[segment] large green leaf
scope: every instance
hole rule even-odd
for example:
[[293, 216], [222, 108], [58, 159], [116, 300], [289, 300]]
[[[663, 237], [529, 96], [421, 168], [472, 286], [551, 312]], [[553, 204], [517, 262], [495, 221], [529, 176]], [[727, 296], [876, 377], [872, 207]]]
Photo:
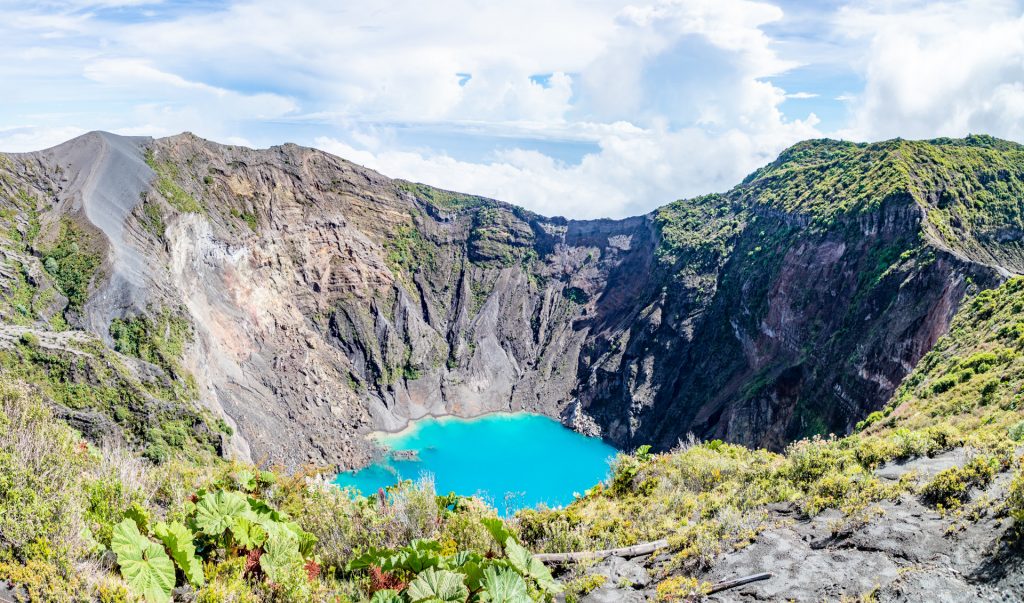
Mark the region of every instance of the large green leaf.
[[505, 542], [510, 538], [514, 538], [514, 536], [508, 529], [500, 518], [484, 518], [480, 520], [500, 546], [504, 546]]
[[130, 590], [151, 603], [165, 603], [171, 601], [171, 594], [175, 581], [174, 565], [161, 546], [141, 535], [134, 520], [125, 519], [114, 527], [111, 543], [111, 550], [115, 553], [123, 576]]
[[192, 532], [183, 523], [175, 521], [170, 523], [160, 522], [155, 525], [153, 532], [156, 537], [161, 540], [175, 562], [182, 571], [188, 581], [194, 586], [199, 587], [206, 583], [201, 562], [196, 556]]
[[251, 512], [248, 501], [239, 493], [220, 490], [216, 492], [205, 494], [196, 505], [195, 523], [198, 529], [209, 536], [218, 537], [231, 527], [237, 517], [248, 517]]
[[465, 576], [464, 581], [471, 591], [476, 591], [482, 588], [485, 567], [489, 567], [491, 560], [470, 560], [458, 567], [458, 572]]
[[484, 589], [480, 594], [480, 601], [488, 603], [531, 603], [526, 582], [519, 574], [510, 569], [499, 569], [492, 566], [485, 569], [481, 585]]
[[416, 573], [420, 573], [428, 568], [439, 567], [443, 560], [439, 553], [441, 547], [435, 540], [417, 539], [399, 551], [400, 561], [395, 561], [394, 566]]
[[459, 551], [454, 554], [444, 558], [443, 568], [455, 570], [470, 562], [475, 562], [479, 563], [482, 559], [480, 554], [470, 551]]
[[231, 532], [238, 546], [250, 550], [256, 549], [263, 545], [267, 538], [267, 532], [265, 528], [258, 523], [245, 517], [235, 517], [230, 527]]
[[464, 583], [461, 575], [447, 570], [438, 570], [434, 568], [429, 568], [417, 575], [407, 588], [406, 593], [412, 603], [428, 602], [459, 603], [465, 602], [469, 596], [469, 591]]
[[394, 554], [392, 550], [372, 548], [371, 549], [352, 559], [347, 564], [346, 569], [350, 572], [368, 568], [372, 566], [382, 567], [386, 560]]
[[234, 480], [240, 489], [251, 492], [257, 487], [257, 479], [256, 475], [245, 469], [235, 472], [233, 476]]
[[407, 601], [401, 594], [394, 590], [388, 589], [384, 589], [374, 593], [370, 600], [370, 603], [407, 603]]
[[311, 533], [302, 530], [298, 523], [289, 521], [283, 523], [284, 526], [293, 532], [298, 539], [298, 545], [300, 553], [305, 557], [310, 556], [317, 541], [316, 536]]
[[266, 575], [272, 582], [283, 583], [290, 574], [301, 570], [303, 563], [303, 558], [299, 550], [299, 539], [291, 530], [280, 524], [269, 524], [267, 541], [264, 547], [264, 552], [260, 558], [260, 565]]
[[533, 557], [532, 553], [520, 545], [510, 537], [505, 543], [506, 556], [511, 566], [525, 578], [534, 580], [541, 589], [548, 593], [554, 594], [562, 591], [561, 585], [554, 580], [549, 569], [541, 562]]
[[283, 522], [290, 518], [286, 513], [279, 511], [271, 506], [263, 500], [250, 496], [247, 499], [252, 512], [263, 521]]

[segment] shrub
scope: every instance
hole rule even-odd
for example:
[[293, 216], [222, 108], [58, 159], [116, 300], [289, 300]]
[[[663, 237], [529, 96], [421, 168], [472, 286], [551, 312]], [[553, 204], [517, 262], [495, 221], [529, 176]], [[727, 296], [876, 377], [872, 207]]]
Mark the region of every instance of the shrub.
[[857, 423], [855, 428], [859, 431], [864, 429], [885, 418], [885, 414], [880, 411], [876, 411], [869, 414], [864, 420]]
[[935, 380], [932, 384], [931, 389], [932, 393], [938, 394], [939, 393], [943, 393], [953, 388], [958, 382], [958, 378], [953, 375], [947, 375]]
[[464, 551], [446, 555], [441, 544], [434, 540], [417, 539], [398, 549], [371, 550], [351, 560], [346, 567], [348, 572], [373, 574], [376, 587], [391, 586], [390, 601], [467, 601], [472, 594], [473, 600], [552, 601], [563, 589], [553, 578], [549, 569], [522, 546], [500, 520], [484, 521], [497, 545], [494, 552], [485, 556]]
[[21, 386], [0, 383], [0, 562], [26, 563], [33, 560], [58, 564], [60, 576], [69, 577], [70, 561], [84, 552], [88, 547], [81, 535], [83, 508], [82, 492], [78, 486], [79, 477], [89, 462], [88, 452], [78, 436], [64, 424], [53, 420], [49, 410], [40, 399]]
[[969, 498], [970, 492], [973, 488], [986, 487], [994, 477], [999, 464], [995, 457], [983, 456], [978, 456], [963, 467], [953, 467], [940, 472], [927, 484], [920, 491], [922, 498], [928, 503], [938, 508], [945, 509], [952, 509], [958, 507]]
[[1011, 483], [1007, 497], [1007, 511], [1017, 524], [1019, 528], [1024, 528], [1024, 469], [1018, 471]]
[[565, 599], [566, 603], [579, 603], [580, 599], [588, 594], [592, 591], [602, 586], [607, 580], [606, 576], [598, 574], [590, 574], [577, 577], [565, 582]]
[[1016, 423], [1009, 428], [1008, 432], [1008, 436], [1014, 441], [1019, 442], [1024, 440], [1024, 420], [1023, 420]]
[[828, 473], [841, 469], [843, 462], [843, 457], [834, 445], [834, 440], [826, 440], [816, 435], [812, 440], [801, 440], [790, 445], [786, 450], [788, 477], [797, 484], [806, 485], [813, 483]]
[[61, 221], [59, 234], [55, 246], [43, 252], [43, 266], [53, 278], [57, 286], [68, 300], [69, 307], [74, 310], [80, 310], [87, 299], [89, 286], [100, 263], [100, 257], [92, 252], [81, 250], [85, 242], [85, 236], [75, 224], [68, 219]]
[[660, 582], [656, 587], [656, 594], [657, 600], [665, 603], [688, 601], [701, 597], [709, 592], [711, 584], [706, 582], [702, 582], [694, 578], [682, 576], [672, 576]]

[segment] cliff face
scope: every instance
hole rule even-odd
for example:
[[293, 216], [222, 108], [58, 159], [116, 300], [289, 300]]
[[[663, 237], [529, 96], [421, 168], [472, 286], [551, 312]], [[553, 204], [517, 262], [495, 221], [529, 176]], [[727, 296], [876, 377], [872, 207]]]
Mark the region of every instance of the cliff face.
[[846, 433], [858, 419], [885, 403], [908, 372], [946, 330], [967, 291], [995, 287], [1007, 274], [1020, 272], [1024, 165], [1021, 147], [986, 138], [920, 143], [894, 141], [866, 146], [818, 140], [797, 145], [727, 194], [672, 204], [654, 213], [660, 227], [659, 262], [648, 292], [623, 332], [599, 336], [603, 350], [580, 397], [613, 439], [635, 445], [647, 441], [669, 448], [686, 432], [777, 449], [794, 438], [819, 433]]
[[[0, 166], [0, 198], [9, 234], [4, 243], [4, 319], [41, 332], [68, 327], [89, 332], [167, 378], [193, 384], [191, 398], [233, 426], [232, 450], [257, 460], [351, 464], [367, 458], [362, 434], [429, 414], [470, 416], [495, 410], [541, 412], [626, 447], [650, 442], [666, 449], [687, 433], [776, 447], [797, 435], [844, 430], [887, 401], [901, 380], [946, 329], [966, 292], [992, 286], [1024, 267], [1020, 244], [1024, 151], [993, 139], [864, 145], [818, 141], [800, 144], [727, 194], [677, 202], [646, 216], [617, 221], [574, 221], [540, 216], [496, 201], [395, 181], [322, 152], [289, 145], [262, 151], [217, 145], [186, 134], [165, 139], [128, 139], [95, 132], [45, 152], [6, 156]], [[176, 324], [189, 334], [168, 349]]]

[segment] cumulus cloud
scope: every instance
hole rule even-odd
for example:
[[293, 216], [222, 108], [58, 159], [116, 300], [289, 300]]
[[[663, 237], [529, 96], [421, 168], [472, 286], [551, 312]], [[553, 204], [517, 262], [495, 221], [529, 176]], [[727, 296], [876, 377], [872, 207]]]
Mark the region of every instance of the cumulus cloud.
[[1019, 3], [999, 0], [968, 0], [948, 3], [872, 3], [852, 5], [838, 14], [838, 26], [854, 40], [866, 40], [868, 45], [860, 64], [867, 82], [863, 92], [852, 97], [853, 119], [841, 133], [850, 138], [873, 139], [894, 137], [919, 138], [984, 133], [1024, 141], [1024, 8]]
[[21, 126], [0, 130], [0, 149], [11, 152], [39, 150], [52, 147], [85, 133], [84, 129], [72, 126], [53, 127]]
[[[571, 120], [567, 127], [594, 133], [599, 150], [585, 155], [579, 163], [566, 164], [536, 152], [504, 150], [486, 162], [458, 161], [445, 154], [381, 151], [366, 152], [336, 139], [320, 138], [316, 144], [390, 174], [508, 200], [545, 214], [592, 218], [615, 217], [643, 213], [664, 202], [709, 191], [724, 190], [793, 142], [818, 134], [814, 115], [798, 120], [785, 119], [778, 107], [787, 98], [784, 90], [762, 79], [788, 70], [793, 64], [778, 57], [761, 27], [781, 18], [781, 11], [770, 5], [745, 1], [671, 0], [645, 6], [627, 6], [616, 15], [614, 41], [579, 70], [579, 94], [565, 118]], [[630, 127], [601, 129], [604, 123], [626, 124]]]
[[729, 188], [750, 171], [770, 161], [790, 142], [817, 135], [811, 120], [787, 124], [780, 129], [754, 133], [733, 129], [713, 134], [697, 127], [671, 130], [660, 127], [605, 135], [600, 139], [598, 152], [585, 155], [578, 164], [566, 164], [534, 151], [512, 150], [499, 153], [489, 162], [459, 161], [447, 155], [387, 150], [370, 151], [329, 137], [316, 138], [315, 146], [389, 175], [428, 183], [452, 190], [467, 191], [512, 202], [543, 214], [585, 218], [621, 217], [646, 213], [656, 206], [675, 199]]
[[[19, 150], [48, 146], [91, 128], [130, 134], [164, 135], [186, 130], [224, 142], [265, 145], [287, 141], [314, 144], [388, 174], [512, 201], [543, 213], [587, 218], [642, 213], [672, 199], [725, 189], [799, 139], [830, 134], [859, 139], [958, 135], [973, 131], [1024, 139], [1024, 28], [1019, 4], [1000, 0], [852, 2], [846, 7], [794, 4], [788, 0], [525, 0], [515, 3], [482, 3], [476, 0], [366, 2], [247, 0], [191, 4], [137, 0], [53, 0], [0, 3], [0, 78], [6, 89], [0, 100], [0, 149]], [[793, 80], [793, 89], [779, 82], [808, 64], [822, 73], [841, 63], [861, 74], [847, 86], [817, 86], [814, 77]], [[845, 107], [849, 120], [822, 124], [814, 111], [836, 121]]]

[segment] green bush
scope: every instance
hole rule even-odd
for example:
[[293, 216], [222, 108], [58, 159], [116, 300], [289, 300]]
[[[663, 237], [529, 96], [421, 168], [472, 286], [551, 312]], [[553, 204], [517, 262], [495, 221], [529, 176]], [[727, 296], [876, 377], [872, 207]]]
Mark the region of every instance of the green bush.
[[97, 254], [82, 249], [87, 243], [86, 237], [78, 227], [69, 219], [64, 219], [61, 223], [59, 234], [54, 246], [43, 253], [43, 264], [45, 269], [53, 278], [59, 290], [68, 300], [69, 307], [73, 310], [80, 310], [87, 299], [89, 286], [101, 261]]
[[1024, 528], [1024, 470], [1019, 470], [1011, 483], [1007, 497], [1007, 510], [1018, 526], [1018, 528]]
[[71, 569], [71, 560], [84, 553], [88, 546], [81, 534], [83, 511], [82, 491], [78, 486], [80, 477], [90, 462], [88, 451], [82, 444], [80, 437], [65, 425], [52, 419], [50, 412], [40, 399], [22, 387], [0, 383], [0, 563], [25, 563], [32, 561], [55, 564], [59, 574], [67, 578]]
[[187, 213], [201, 213], [205, 210], [202, 205], [179, 184], [180, 172], [177, 166], [173, 162], [157, 160], [152, 150], [147, 150], [146, 155], [146, 163], [157, 173], [157, 179], [155, 185], [157, 192], [173, 207], [179, 211]]
[[192, 324], [183, 316], [164, 308], [151, 316], [143, 315], [113, 319], [109, 328], [109, 332], [114, 341], [114, 349], [120, 353], [135, 357], [157, 365], [173, 374], [178, 372], [178, 366], [186, 345], [193, 340]]
[[922, 498], [928, 503], [936, 507], [944, 509], [954, 509], [968, 500], [972, 489], [985, 487], [992, 481], [999, 466], [998, 462], [993, 457], [981, 456], [974, 459], [963, 467], [954, 467], [941, 471], [927, 484], [920, 491]]
[[1024, 440], [1024, 419], [1014, 424], [1010, 427], [1008, 431], [1008, 435], [1013, 441], [1018, 442]]
[[931, 391], [936, 394], [945, 392], [953, 388], [958, 382], [957, 376], [951, 375], [946, 375], [934, 381], [931, 387]]

